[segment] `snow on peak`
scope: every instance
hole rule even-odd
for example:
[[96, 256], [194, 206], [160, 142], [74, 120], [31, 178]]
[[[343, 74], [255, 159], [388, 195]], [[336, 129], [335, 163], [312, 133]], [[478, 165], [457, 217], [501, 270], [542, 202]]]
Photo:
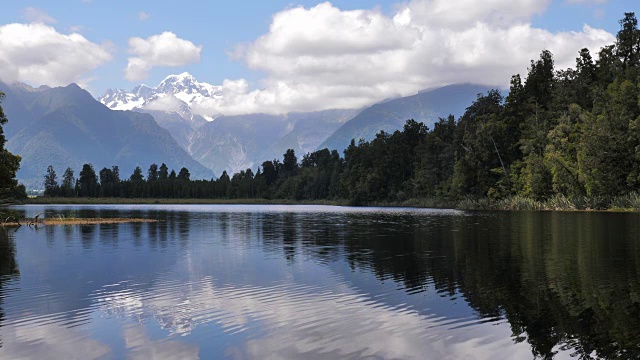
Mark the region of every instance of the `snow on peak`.
[[108, 107], [113, 110], [131, 110], [142, 105], [144, 101], [140, 97], [135, 94], [127, 92], [121, 89], [116, 89], [114, 90], [110, 89], [105, 92], [105, 94], [97, 100], [102, 103]]
[[163, 79], [157, 87], [150, 87], [143, 84], [137, 86], [129, 92], [122, 90], [108, 90], [98, 100], [110, 108], [116, 110], [151, 109], [168, 108], [165, 103], [163, 106], [151, 105], [152, 102], [157, 101], [166, 95], [170, 95], [184, 103], [189, 108], [185, 111], [184, 106], [180, 106], [181, 111], [178, 112], [184, 117], [189, 112], [188, 118], [192, 118], [191, 109], [192, 105], [196, 104], [207, 98], [219, 98], [222, 96], [221, 91], [221, 87], [198, 81], [188, 72], [184, 72], [176, 75], [170, 75]]

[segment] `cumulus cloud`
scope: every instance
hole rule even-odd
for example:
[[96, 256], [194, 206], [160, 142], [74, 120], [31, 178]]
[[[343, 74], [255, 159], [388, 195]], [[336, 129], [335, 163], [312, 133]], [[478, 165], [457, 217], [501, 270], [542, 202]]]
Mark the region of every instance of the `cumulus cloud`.
[[57, 20], [47, 14], [44, 10], [37, 8], [31, 7], [27, 7], [24, 11], [23, 17], [29, 22], [39, 23], [46, 24], [53, 24], [57, 23]]
[[33, 84], [44, 84], [54, 86], [66, 85], [72, 82], [86, 83], [86, 73], [110, 60], [111, 55], [107, 45], [101, 45], [91, 42], [77, 32], [67, 35], [60, 33], [52, 27], [42, 23], [22, 24], [13, 23], [0, 27], [0, 80], [7, 82], [21, 81]]
[[144, 105], [144, 109], [155, 111], [176, 112], [180, 112], [181, 108], [186, 106], [186, 104], [171, 94], [166, 96], [162, 96], [155, 99]]
[[150, 14], [146, 12], [142, 11], [138, 14], [138, 18], [140, 21], [144, 21], [150, 18]]
[[531, 25], [532, 17], [545, 12], [551, 0], [486, 0], [414, 0], [396, 5], [392, 14], [386, 14], [378, 9], [344, 11], [326, 2], [310, 8], [298, 7], [287, 9], [274, 15], [268, 32], [251, 43], [238, 45], [229, 55], [246, 63], [249, 68], [267, 73], [258, 89], [251, 89], [244, 80], [225, 80], [223, 88], [230, 96], [202, 101], [197, 107], [200, 112], [211, 114], [238, 114], [256, 112], [283, 113], [294, 110], [318, 110], [330, 108], [357, 108], [391, 97], [411, 95], [421, 90], [456, 83], [475, 83], [493, 86], [507, 86], [511, 75], [525, 72], [530, 60], [537, 58], [543, 49], [553, 51], [558, 68], [573, 66], [579, 49], [587, 47], [595, 51], [616, 39], [611, 33], [585, 25], [581, 31], [554, 33]]
[[200, 55], [202, 46], [198, 46], [187, 40], [179, 38], [172, 32], [165, 32], [161, 34], [151, 36], [145, 39], [138, 37], [129, 38], [129, 53], [134, 56], [128, 58], [128, 64], [125, 72], [125, 76], [128, 80], [133, 81], [143, 80], [148, 76], [148, 72], [154, 67], [160, 66], [173, 67], [182, 66], [200, 61]]

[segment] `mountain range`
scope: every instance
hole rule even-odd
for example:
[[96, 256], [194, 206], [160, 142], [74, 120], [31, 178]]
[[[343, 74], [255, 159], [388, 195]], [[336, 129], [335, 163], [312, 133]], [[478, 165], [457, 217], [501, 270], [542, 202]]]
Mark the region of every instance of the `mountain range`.
[[97, 173], [103, 167], [119, 166], [121, 176], [127, 179], [137, 165], [146, 170], [150, 164], [166, 162], [167, 166], [177, 171], [182, 167], [188, 168], [194, 178], [213, 178], [213, 172], [200, 164], [181, 148], [169, 132], [158, 124], [151, 115], [132, 111], [112, 111], [97, 101], [87, 92], [74, 84], [64, 87], [51, 88], [47, 87], [33, 88], [23, 84], [6, 85], [0, 82], [0, 90], [6, 94], [2, 106], [9, 120], [5, 128], [8, 140], [7, 145], [8, 150], [22, 157], [21, 167], [17, 175], [18, 179], [29, 188], [42, 188], [43, 178], [48, 165], [53, 165], [60, 176], [68, 166], [76, 171], [76, 178], [83, 163], [92, 163]]
[[2, 105], [10, 121], [4, 128], [8, 141], [7, 146], [9, 150], [22, 156], [23, 162], [17, 178], [30, 188], [41, 188], [46, 167], [51, 164], [60, 174], [68, 165], [78, 171], [83, 163], [93, 163], [97, 171], [106, 166], [119, 165], [123, 177], [128, 177], [137, 165], [146, 170], [151, 163], [164, 163], [177, 170], [184, 166], [190, 170], [193, 178], [209, 178], [220, 175], [224, 170], [231, 174], [248, 168], [257, 169], [263, 161], [281, 157], [287, 149], [294, 149], [299, 158], [306, 153], [327, 147], [342, 152], [353, 139], [372, 140], [380, 130], [391, 132], [402, 128], [407, 119], [411, 118], [431, 126], [439, 117], [460, 116], [479, 94], [488, 91], [487, 87], [468, 84], [452, 85], [382, 102], [363, 109], [338, 109], [310, 112], [294, 112], [282, 115], [256, 114], [225, 116], [217, 114], [197, 114], [193, 111], [202, 100], [223, 97], [221, 87], [200, 82], [188, 73], [168, 76], [156, 87], [140, 85], [131, 90], [108, 90], [96, 100], [87, 92], [74, 84], [64, 87], [52, 88], [45, 86], [35, 88], [19, 83], [9, 85], [0, 83], [0, 91], [7, 93]]
[[224, 170], [233, 173], [249, 168], [256, 169], [263, 161], [282, 156], [287, 149], [294, 149], [298, 155], [326, 147], [330, 149], [344, 150], [352, 139], [372, 140], [380, 130], [391, 132], [402, 128], [407, 119], [421, 121], [430, 126], [440, 117], [451, 115], [460, 116], [476, 97], [478, 93], [485, 93], [490, 88], [469, 84], [453, 85], [383, 102], [364, 109], [336, 109], [312, 112], [295, 112], [284, 115], [256, 114], [221, 116], [214, 114], [194, 114], [192, 110], [206, 98], [222, 98], [221, 87], [197, 81], [193, 76], [187, 73], [167, 76], [157, 87], [140, 85], [128, 92], [124, 90], [108, 90], [98, 100], [113, 110], [132, 110], [151, 114], [161, 126], [169, 130], [179, 144], [195, 159], [219, 175]]

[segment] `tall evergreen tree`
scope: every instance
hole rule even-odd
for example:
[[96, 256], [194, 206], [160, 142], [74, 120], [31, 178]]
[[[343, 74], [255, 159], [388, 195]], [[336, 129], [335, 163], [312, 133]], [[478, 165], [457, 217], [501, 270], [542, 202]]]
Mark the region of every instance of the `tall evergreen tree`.
[[178, 174], [177, 178], [183, 180], [190, 180], [190, 173], [188, 169], [184, 167], [183, 167]]
[[139, 183], [144, 181], [144, 177], [142, 173], [142, 169], [138, 166], [134, 169], [134, 171], [130, 177], [130, 181], [133, 182]]
[[153, 163], [155, 164], [150, 165], [148, 172], [147, 179], [147, 181], [155, 181], [159, 179], [158, 168], [157, 164]]
[[640, 63], [640, 31], [638, 28], [638, 22], [634, 12], [625, 13], [625, 17], [619, 21], [621, 28], [617, 35], [616, 52], [617, 56], [621, 59], [624, 65], [631, 67], [637, 67]]
[[79, 196], [84, 197], [96, 197], [98, 194], [98, 180], [94, 169], [92, 164], [84, 164], [82, 169], [79, 175], [78, 183], [79, 187], [78, 192]]
[[168, 177], [168, 169], [165, 163], [162, 163], [159, 169], [159, 173], [158, 174], [159, 180], [166, 180]]
[[105, 167], [99, 172], [101, 196], [104, 197], [112, 197], [117, 195], [116, 190], [116, 183], [117, 185], [116, 177], [113, 170]]
[[293, 176], [297, 172], [298, 166], [297, 158], [293, 149], [289, 149], [285, 152], [283, 162], [283, 168], [286, 175], [287, 176]]
[[71, 197], [76, 195], [74, 187], [75, 187], [76, 180], [74, 176], [74, 170], [69, 167], [67, 167], [63, 174], [62, 187], [61, 185], [62, 195], [67, 197]]
[[57, 176], [55, 171], [52, 165], [47, 166], [47, 173], [45, 176], [44, 184], [45, 192], [44, 191], [45, 196], [54, 196], [58, 194], [59, 186], [57, 180]]
[[120, 176], [119, 167], [117, 166], [112, 166], [112, 169], [111, 169], [113, 177], [113, 181], [116, 183], [119, 183], [121, 180]]

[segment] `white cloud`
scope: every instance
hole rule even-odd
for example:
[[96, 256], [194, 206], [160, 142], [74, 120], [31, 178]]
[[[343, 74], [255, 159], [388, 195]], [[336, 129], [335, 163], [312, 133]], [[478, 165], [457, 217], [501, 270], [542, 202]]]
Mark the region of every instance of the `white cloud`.
[[171, 94], [166, 96], [162, 96], [155, 99], [144, 105], [144, 109], [155, 111], [175, 112], [179, 112], [182, 106], [186, 106], [186, 104]]
[[260, 89], [251, 90], [245, 80], [224, 81], [223, 88], [230, 96], [205, 100], [197, 106], [200, 112], [212, 114], [236, 114], [256, 112], [282, 113], [294, 110], [319, 110], [329, 108], [357, 108], [389, 97], [410, 95], [420, 90], [449, 84], [470, 82], [493, 86], [507, 86], [512, 74], [524, 74], [531, 59], [536, 59], [544, 48], [553, 51], [558, 68], [573, 66], [579, 49], [586, 47], [596, 51], [601, 47], [614, 41], [615, 37], [605, 31], [585, 26], [581, 31], [555, 33], [531, 26], [531, 19], [546, 10], [551, 0], [486, 0], [415, 0], [397, 4], [393, 14], [388, 15], [377, 9], [344, 11], [327, 2], [311, 8], [296, 7], [285, 10], [274, 15], [268, 32], [249, 44], [242, 44], [229, 53], [231, 57], [245, 62], [249, 68], [265, 72]]
[[144, 21], [150, 18], [151, 15], [149, 13], [142, 11], [138, 14], [138, 18], [140, 21]]
[[77, 32], [67, 35], [58, 32], [52, 27], [41, 23], [25, 24], [15, 24], [0, 26], [0, 80], [7, 82], [21, 81], [33, 84], [45, 84], [53, 86], [66, 85], [72, 82], [86, 83], [86, 73], [110, 60], [111, 56], [107, 45], [101, 45], [91, 42]]
[[37, 8], [31, 7], [27, 7], [24, 11], [23, 17], [29, 22], [45, 24], [53, 24], [57, 23], [57, 20], [47, 14], [44, 10]]
[[176, 67], [199, 62], [202, 46], [197, 46], [190, 41], [178, 38], [173, 32], [165, 32], [161, 34], [151, 36], [146, 39], [135, 37], [129, 39], [129, 51], [133, 56], [128, 59], [128, 63], [125, 73], [125, 77], [131, 81], [137, 81], [145, 79], [152, 68], [159, 66]]

